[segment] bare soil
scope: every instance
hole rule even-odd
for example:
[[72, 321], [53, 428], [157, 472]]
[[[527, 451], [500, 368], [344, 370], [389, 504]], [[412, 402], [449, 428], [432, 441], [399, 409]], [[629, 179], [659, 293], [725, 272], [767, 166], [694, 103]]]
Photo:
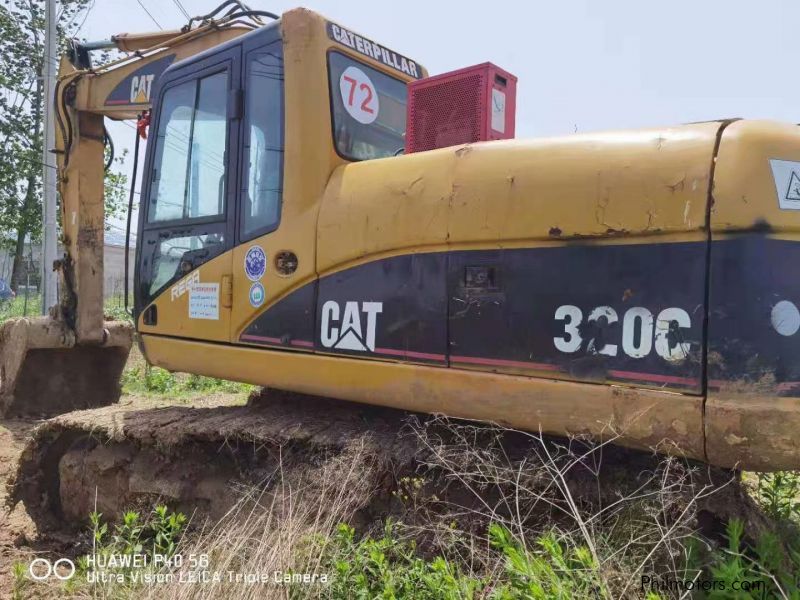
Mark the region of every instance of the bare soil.
[[[422, 474], [426, 482], [425, 495], [436, 500], [425, 504], [426, 520], [463, 506], [462, 514], [479, 514], [481, 506], [503, 492], [500, 485], [485, 485], [486, 493], [481, 500], [442, 464], [443, 452], [457, 472], [474, 473], [482, 452], [496, 451], [508, 460], [512, 471], [529, 475], [535, 488], [537, 467], [531, 456], [532, 436], [462, 423], [455, 431], [447, 422], [394, 410], [270, 390], [253, 396], [245, 407], [240, 395], [229, 394], [178, 401], [155, 401], [151, 398], [125, 397], [119, 405], [69, 413], [46, 421], [24, 420], [0, 421], [0, 598], [12, 596], [14, 563], [28, 564], [33, 557], [74, 557], [86, 551], [79, 528], [95, 508], [109, 517], [135, 506], [150, 507], [161, 501], [197, 519], [219, 519], [240, 497], [235, 490], [282, 485], [296, 477], [308, 482], [332, 464], [345, 462], [356, 444], [366, 492], [352, 524], [363, 529], [391, 515], [412, 523], [418, 515], [392, 500], [405, 478]], [[585, 503], [608, 504], [638, 488], [637, 474], [656, 470], [662, 459], [652, 455], [609, 446], [603, 450], [603, 465], [578, 465], [564, 475], [574, 497]], [[761, 517], [734, 473], [694, 464], [698, 485], [721, 486], [722, 491], [698, 506], [698, 527], [713, 535], [729, 517], [738, 516], [748, 522], [748, 530], [759, 530]], [[305, 487], [309, 502], [315, 502], [314, 487]], [[486, 523], [476, 517], [474, 527], [485, 529]], [[542, 514], [532, 516], [532, 521], [552, 518]], [[685, 502], [694, 502], [691, 487]]]
[[[77, 546], [74, 530], [45, 526], [34, 519], [25, 502], [14, 503], [9, 496], [25, 447], [33, 441], [35, 430], [46, 422], [42, 418], [18, 418], [0, 420], [0, 599], [11, 598], [14, 582], [13, 568], [16, 563], [27, 565], [35, 557], [54, 558], [75, 555]], [[171, 402], [144, 397], [125, 396], [116, 408], [127, 411], [158, 409]], [[208, 398], [190, 399], [194, 405], [233, 405], [243, 403], [239, 394], [221, 394]], [[81, 521], [87, 517], [88, 512], [81, 516]], [[185, 406], [187, 399], [179, 402]]]
[[[0, 598], [10, 598], [13, 584], [13, 575], [12, 571], [14, 563], [22, 561], [28, 562], [41, 548], [35, 547], [36, 527], [21, 504], [12, 511], [0, 507]], [[5, 508], [7, 495], [6, 485], [13, 474], [27, 437], [39, 421], [18, 419], [0, 422], [0, 506]]]

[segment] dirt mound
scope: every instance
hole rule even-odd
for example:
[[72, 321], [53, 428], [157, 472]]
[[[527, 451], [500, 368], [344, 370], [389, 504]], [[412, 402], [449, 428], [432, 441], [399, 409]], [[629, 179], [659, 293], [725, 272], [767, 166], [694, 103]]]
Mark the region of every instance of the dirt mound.
[[697, 525], [714, 535], [730, 517], [742, 518], [758, 532], [763, 520], [734, 473], [695, 463], [584, 441], [551, 439], [490, 426], [417, 415], [390, 409], [270, 390], [253, 396], [247, 406], [170, 406], [145, 410], [124, 405], [71, 413], [44, 422], [35, 431], [23, 454], [9, 493], [11, 503], [22, 501], [41, 529], [84, 522], [94, 509], [111, 517], [135, 506], [150, 507], [158, 500], [195, 517], [220, 518], [247, 492], [257, 488], [270, 492], [297, 483], [307, 501], [315, 502], [314, 482], [354, 470], [363, 474], [351, 494], [358, 499], [353, 524], [367, 525], [393, 515], [412, 525], [456, 517], [467, 528], [483, 528], [491, 519], [519, 519], [520, 489], [531, 498], [523, 524], [534, 528], [563, 514], [597, 514], [636, 494], [660, 500], [664, 518], [691, 510]]
[[190, 513], [213, 517], [220, 517], [236, 501], [235, 489], [270, 484], [286, 474], [308, 478], [308, 472], [344, 454], [356, 444], [362, 449], [362, 460], [372, 466], [375, 486], [392, 470], [410, 468], [415, 452], [409, 439], [397, 436], [407, 415], [399, 411], [279, 392], [254, 397], [247, 406], [188, 407], [172, 406], [143, 410], [130, 406], [117, 406], [71, 413], [46, 421], [36, 429], [24, 451], [9, 495], [13, 502], [22, 500], [39, 524], [48, 527], [68, 521], [84, 521], [95, 507], [106, 515], [118, 515], [124, 509], [158, 500]]

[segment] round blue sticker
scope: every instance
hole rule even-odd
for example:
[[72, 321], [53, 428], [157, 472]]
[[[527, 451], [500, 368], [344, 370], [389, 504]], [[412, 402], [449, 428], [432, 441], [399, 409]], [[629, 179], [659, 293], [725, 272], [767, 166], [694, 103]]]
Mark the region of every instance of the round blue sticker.
[[251, 285], [249, 293], [249, 300], [251, 305], [256, 308], [262, 305], [264, 301], [265, 297], [265, 291], [263, 286], [260, 282], [256, 282]]
[[264, 275], [266, 268], [266, 255], [263, 249], [259, 246], [252, 246], [246, 253], [244, 261], [244, 266], [247, 277], [252, 281], [257, 281]]

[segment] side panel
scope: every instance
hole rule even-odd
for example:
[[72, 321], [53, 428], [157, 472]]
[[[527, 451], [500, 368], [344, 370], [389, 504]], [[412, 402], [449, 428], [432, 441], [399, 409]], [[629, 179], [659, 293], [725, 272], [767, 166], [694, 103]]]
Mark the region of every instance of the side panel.
[[315, 281], [296, 290], [261, 314], [247, 326], [239, 338], [241, 342], [254, 344], [311, 350], [314, 346], [314, 338], [316, 330], [314, 309], [317, 292], [317, 282]]
[[800, 314], [800, 279], [794, 265], [800, 265], [800, 243], [796, 240], [771, 238], [759, 233], [749, 233], [714, 241], [711, 268], [712, 272], [709, 357], [709, 384], [714, 395], [721, 389], [760, 390], [771, 395], [800, 396]]
[[316, 286], [310, 283], [267, 310], [244, 331], [243, 342], [300, 349], [314, 349], [321, 352], [446, 364], [448, 356], [451, 366], [595, 382], [611, 381], [700, 393], [702, 388], [702, 351], [704, 304], [705, 242], [638, 245], [590, 245], [410, 254], [376, 260], [326, 276], [319, 281], [316, 314], [312, 316], [306, 308]]
[[739, 121], [727, 126], [722, 136], [714, 178], [714, 198], [710, 270], [708, 376], [708, 394], [705, 415], [708, 460], [727, 467], [742, 463], [756, 469], [796, 469], [800, 461], [800, 270], [800, 139], [800, 128], [794, 125], [760, 121]]
[[[399, 256], [372, 262], [339, 272], [307, 285], [294, 292], [263, 313], [247, 327], [241, 337], [242, 342], [276, 347], [313, 350], [318, 352], [446, 365], [447, 338], [446, 273], [447, 254], [443, 253], [426, 253]], [[317, 298], [315, 314], [307, 309], [313, 298]]]
[[451, 365], [598, 382], [611, 381], [658, 387], [669, 387], [692, 393], [702, 392], [702, 354], [706, 242], [607, 245], [594, 244], [495, 251], [455, 251], [450, 259], [449, 281]]
[[446, 263], [447, 255], [442, 252], [399, 256], [369, 263], [331, 275], [320, 280], [317, 308], [317, 334], [315, 346], [318, 351], [358, 355], [371, 354], [375, 356], [444, 364], [447, 350]]

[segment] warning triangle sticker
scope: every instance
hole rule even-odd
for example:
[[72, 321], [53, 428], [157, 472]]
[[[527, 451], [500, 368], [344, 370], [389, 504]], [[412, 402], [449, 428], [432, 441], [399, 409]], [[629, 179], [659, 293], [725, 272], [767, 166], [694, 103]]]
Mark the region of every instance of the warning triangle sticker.
[[799, 177], [796, 171], [792, 171], [790, 180], [788, 188], [784, 199], [791, 200], [795, 200], [800, 201], [800, 175]]

